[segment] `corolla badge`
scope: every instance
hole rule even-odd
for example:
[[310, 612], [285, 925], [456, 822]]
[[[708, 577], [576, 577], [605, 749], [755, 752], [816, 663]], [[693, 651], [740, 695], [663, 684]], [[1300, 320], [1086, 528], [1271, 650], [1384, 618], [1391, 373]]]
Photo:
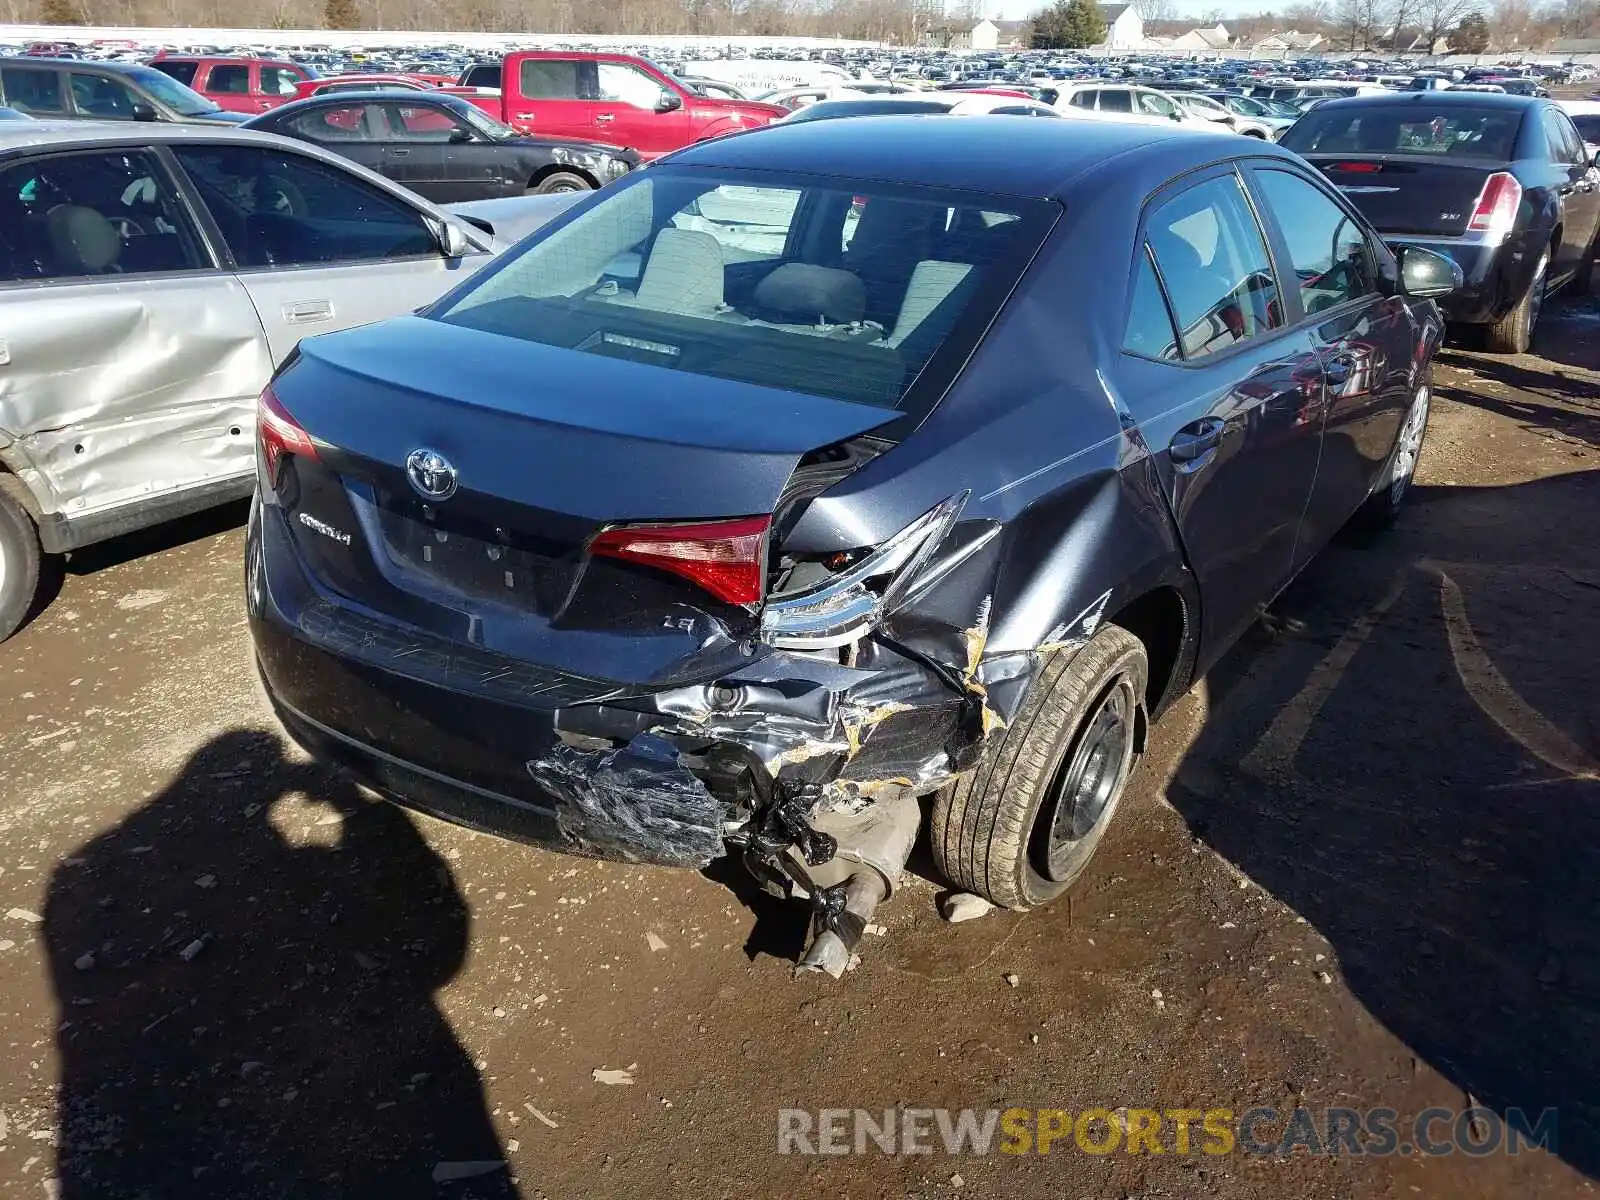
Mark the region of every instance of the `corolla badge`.
[[425, 499], [439, 501], [448, 499], [457, 491], [458, 475], [454, 466], [438, 452], [425, 448], [418, 448], [408, 456], [406, 464], [407, 475], [413, 490]]

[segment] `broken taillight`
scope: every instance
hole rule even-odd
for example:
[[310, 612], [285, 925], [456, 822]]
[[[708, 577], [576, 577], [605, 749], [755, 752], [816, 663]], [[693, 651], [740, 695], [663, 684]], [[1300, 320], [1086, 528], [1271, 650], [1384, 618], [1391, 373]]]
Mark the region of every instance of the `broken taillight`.
[[276, 487], [281, 463], [284, 455], [295, 455], [313, 459], [318, 457], [316, 446], [308, 433], [290, 416], [269, 385], [260, 395], [257, 413], [258, 441], [265, 467], [268, 487]]
[[1508, 172], [1495, 172], [1488, 177], [1483, 186], [1468, 224], [1470, 231], [1504, 234], [1513, 230], [1523, 190], [1519, 182]]
[[614, 526], [599, 533], [588, 546], [591, 555], [615, 558], [651, 566], [687, 579], [728, 603], [751, 606], [761, 601], [766, 581], [766, 542], [771, 522], [769, 515], [734, 520], [689, 524], [649, 524]]

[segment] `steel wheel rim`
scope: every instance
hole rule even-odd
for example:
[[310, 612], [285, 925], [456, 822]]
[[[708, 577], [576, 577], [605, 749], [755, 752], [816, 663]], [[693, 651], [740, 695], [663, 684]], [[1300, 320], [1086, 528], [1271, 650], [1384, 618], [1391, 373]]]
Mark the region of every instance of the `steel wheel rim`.
[[1120, 675], [1102, 696], [1094, 711], [1082, 722], [1070, 752], [1059, 768], [1051, 790], [1046, 876], [1057, 881], [1068, 878], [1086, 846], [1092, 846], [1107, 825], [1119, 799], [1132, 764], [1137, 700], [1130, 680]]
[[1425, 385], [1418, 389], [1397, 442], [1395, 462], [1390, 487], [1390, 499], [1392, 504], [1398, 504], [1402, 498], [1416, 469], [1425, 433], [1430, 401], [1429, 388]]

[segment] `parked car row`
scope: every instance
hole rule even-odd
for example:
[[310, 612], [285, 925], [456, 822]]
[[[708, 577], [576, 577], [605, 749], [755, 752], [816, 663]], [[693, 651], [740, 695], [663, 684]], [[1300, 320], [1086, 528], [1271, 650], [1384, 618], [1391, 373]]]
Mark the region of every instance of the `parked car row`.
[[255, 399], [269, 376], [305, 335], [361, 324], [416, 308], [477, 270], [570, 201], [571, 197], [528, 197], [440, 209], [384, 178], [316, 147], [266, 134], [192, 125], [19, 121], [0, 125], [0, 639], [23, 621], [59, 554], [250, 492]]

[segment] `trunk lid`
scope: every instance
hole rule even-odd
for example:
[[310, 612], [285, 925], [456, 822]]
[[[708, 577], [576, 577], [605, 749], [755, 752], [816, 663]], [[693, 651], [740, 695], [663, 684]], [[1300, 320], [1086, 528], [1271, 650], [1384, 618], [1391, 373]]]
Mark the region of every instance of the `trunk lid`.
[[[809, 452], [836, 444], [896, 418], [895, 411], [610, 359], [411, 317], [304, 342], [297, 362], [272, 385], [280, 404], [320, 445], [316, 459], [295, 460], [274, 488], [304, 566], [318, 582], [350, 600], [440, 637], [472, 643], [526, 661], [630, 684], [667, 684], [718, 673], [743, 656], [738, 643], [754, 629], [754, 615], [665, 570], [587, 554], [596, 533], [617, 523], [717, 521], [774, 514], [797, 467]], [[420, 449], [440, 455], [455, 471], [456, 491], [432, 501], [415, 490], [406, 463]]]
[[1482, 164], [1440, 161], [1437, 157], [1420, 155], [1374, 155], [1331, 153], [1304, 156], [1350, 199], [1379, 232], [1386, 235], [1460, 236], [1465, 233], [1477, 200], [1489, 175], [1505, 167], [1485, 160]]

